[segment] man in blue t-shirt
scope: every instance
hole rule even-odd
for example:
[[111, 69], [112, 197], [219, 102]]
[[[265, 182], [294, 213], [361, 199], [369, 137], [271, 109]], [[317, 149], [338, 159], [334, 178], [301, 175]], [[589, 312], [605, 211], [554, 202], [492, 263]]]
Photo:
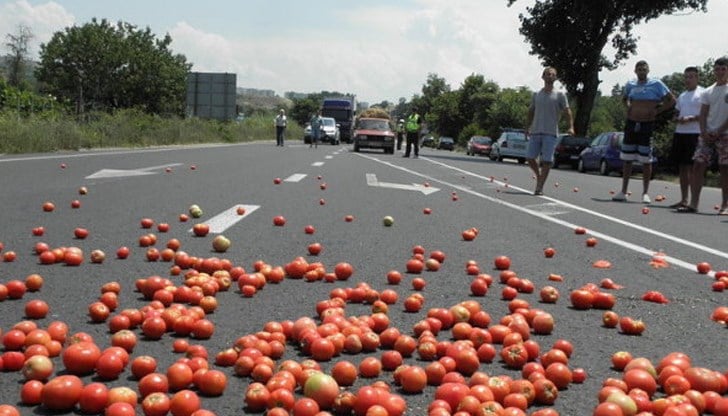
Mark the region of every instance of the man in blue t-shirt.
[[655, 126], [656, 115], [672, 108], [675, 103], [675, 97], [661, 80], [648, 78], [649, 66], [646, 61], [641, 60], [635, 64], [635, 73], [638, 79], [629, 81], [623, 90], [623, 101], [627, 110], [627, 117], [620, 157], [623, 162], [623, 171], [622, 190], [611, 199], [618, 201], [626, 201], [629, 180], [632, 172], [632, 166], [635, 161], [643, 164], [643, 187], [642, 202], [649, 204], [651, 200], [648, 193], [649, 185], [652, 174], [652, 136]]

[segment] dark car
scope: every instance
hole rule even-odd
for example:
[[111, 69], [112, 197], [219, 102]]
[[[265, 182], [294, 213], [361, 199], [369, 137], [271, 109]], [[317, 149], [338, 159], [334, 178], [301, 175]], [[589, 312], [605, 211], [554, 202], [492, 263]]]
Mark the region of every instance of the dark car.
[[502, 161], [506, 158], [515, 159], [521, 164], [525, 163], [528, 144], [528, 140], [523, 130], [505, 130], [492, 147], [489, 157], [492, 160]]
[[[598, 170], [601, 175], [608, 175], [612, 172], [621, 172], [623, 163], [620, 157], [620, 150], [624, 136], [623, 132], [606, 132], [598, 135], [591, 141], [590, 145], [583, 150], [579, 156], [577, 169], [581, 172], [585, 172], [594, 170]], [[642, 163], [633, 163], [633, 172], [642, 172]], [[652, 160], [653, 168], [653, 174], [658, 160], [653, 154]]]
[[585, 137], [580, 137], [563, 134], [558, 137], [554, 153], [553, 167], [556, 168], [563, 164], [568, 164], [573, 168], [577, 168], [580, 154], [590, 144], [591, 140]]
[[453, 138], [451, 137], [440, 137], [437, 148], [438, 149], [453, 151], [455, 147], [455, 142]]
[[429, 134], [421, 138], [421, 142], [420, 146], [423, 147], [435, 147], [435, 140], [433, 136]]
[[478, 155], [489, 156], [490, 152], [491, 152], [493, 140], [489, 137], [485, 136], [472, 136], [467, 143], [466, 152], [467, 155]]
[[382, 149], [386, 153], [393, 154], [395, 145], [395, 133], [393, 132], [388, 119], [372, 118], [359, 118], [354, 131], [354, 151], [358, 153], [360, 149], [365, 148]]

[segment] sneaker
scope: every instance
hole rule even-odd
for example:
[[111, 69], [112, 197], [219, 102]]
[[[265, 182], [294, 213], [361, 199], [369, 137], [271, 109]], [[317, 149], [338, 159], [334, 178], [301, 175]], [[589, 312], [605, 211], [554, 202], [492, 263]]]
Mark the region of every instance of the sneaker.
[[620, 190], [620, 192], [613, 196], [612, 199], [614, 201], [618, 201], [623, 202], [627, 200], [626, 195], [622, 192]]
[[651, 202], [651, 200], [648, 194], [644, 193], [642, 197], [642, 203], [646, 204], [650, 204]]

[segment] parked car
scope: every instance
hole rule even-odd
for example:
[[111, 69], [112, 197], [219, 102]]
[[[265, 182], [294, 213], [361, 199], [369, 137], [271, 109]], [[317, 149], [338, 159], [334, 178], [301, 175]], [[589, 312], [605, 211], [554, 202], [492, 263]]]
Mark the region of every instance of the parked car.
[[467, 155], [478, 155], [489, 156], [491, 151], [493, 141], [490, 137], [484, 136], [472, 136], [467, 143], [466, 152]]
[[553, 167], [557, 168], [562, 164], [569, 164], [574, 169], [578, 167], [579, 156], [584, 149], [590, 144], [591, 140], [586, 137], [580, 137], [563, 134], [558, 137], [554, 153]]
[[[624, 136], [624, 132], [606, 132], [598, 135], [592, 140], [589, 146], [582, 151], [579, 157], [577, 169], [581, 172], [585, 172], [593, 170], [598, 170], [601, 175], [608, 175], [612, 172], [622, 172], [622, 161], [620, 158], [620, 150]], [[642, 163], [633, 163], [633, 172], [642, 172]], [[654, 154], [652, 158], [653, 175], [658, 159]]]
[[525, 163], [528, 140], [523, 130], [507, 130], [502, 133], [498, 139], [493, 145], [489, 157], [492, 160], [503, 161], [504, 158], [515, 159], [521, 164]]
[[455, 142], [453, 138], [444, 136], [440, 137], [437, 148], [438, 149], [453, 151], [455, 147]]
[[433, 136], [429, 134], [422, 137], [420, 146], [423, 147], [435, 147], [435, 140]]
[[[330, 117], [322, 117], [322, 124], [320, 138], [321, 142], [327, 142], [336, 145], [340, 144], [340, 129], [334, 118]], [[307, 123], [304, 129], [304, 143], [308, 144], [311, 143], [311, 128], [310, 123]]]
[[385, 153], [393, 154], [395, 145], [395, 134], [391, 127], [388, 119], [372, 118], [359, 118], [355, 126], [353, 143], [355, 152], [359, 152], [360, 149], [365, 148], [383, 149]]

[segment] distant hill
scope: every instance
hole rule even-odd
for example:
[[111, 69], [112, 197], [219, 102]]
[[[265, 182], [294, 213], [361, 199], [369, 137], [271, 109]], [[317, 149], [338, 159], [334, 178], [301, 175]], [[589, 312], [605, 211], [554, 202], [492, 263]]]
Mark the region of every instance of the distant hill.
[[290, 109], [292, 105], [292, 101], [286, 98], [275, 96], [266, 96], [255, 94], [238, 94], [236, 102], [242, 108], [242, 112], [247, 115], [263, 111], [273, 111], [282, 108]]

